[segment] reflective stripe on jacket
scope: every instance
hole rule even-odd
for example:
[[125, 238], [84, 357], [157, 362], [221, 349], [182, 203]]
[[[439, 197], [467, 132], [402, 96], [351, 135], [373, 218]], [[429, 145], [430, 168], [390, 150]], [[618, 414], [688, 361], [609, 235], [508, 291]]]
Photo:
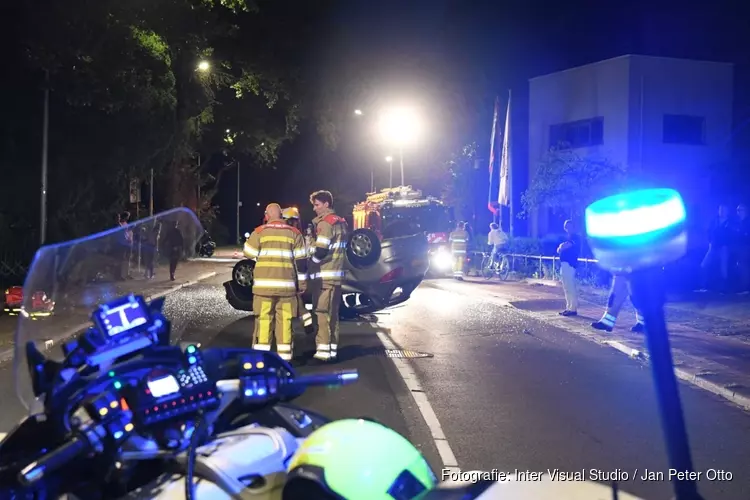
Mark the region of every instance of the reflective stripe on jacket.
[[248, 258], [256, 260], [256, 265], [254, 271], [253, 294], [261, 296], [278, 297], [293, 296], [297, 294], [298, 282], [305, 278], [305, 273], [298, 273], [296, 261], [304, 261], [306, 254], [304, 239], [300, 231], [280, 220], [273, 220], [256, 228], [244, 244], [243, 253]]
[[468, 233], [464, 230], [457, 230], [450, 233], [449, 240], [451, 243], [451, 249], [452, 253], [457, 254], [465, 254], [467, 250], [468, 246], [468, 241], [469, 237]]
[[310, 279], [319, 279], [325, 283], [334, 284], [342, 283], [345, 273], [344, 267], [346, 256], [345, 256], [348, 234], [348, 228], [345, 219], [338, 216], [332, 210], [312, 220], [316, 227], [316, 238], [311, 251]]

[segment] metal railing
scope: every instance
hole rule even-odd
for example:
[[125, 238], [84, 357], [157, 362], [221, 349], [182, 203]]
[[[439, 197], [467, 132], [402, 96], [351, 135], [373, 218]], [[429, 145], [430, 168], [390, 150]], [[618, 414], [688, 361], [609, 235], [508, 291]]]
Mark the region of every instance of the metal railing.
[[[560, 260], [559, 256], [534, 255], [509, 253], [504, 255], [510, 259], [511, 272], [526, 278], [546, 279], [560, 281]], [[597, 273], [606, 272], [598, 267], [598, 260], [586, 258], [579, 258], [578, 262], [585, 264], [578, 274], [580, 279], [592, 273]], [[482, 259], [490, 253], [488, 252], [471, 252], [472, 259], [472, 264], [471, 268], [480, 271]]]

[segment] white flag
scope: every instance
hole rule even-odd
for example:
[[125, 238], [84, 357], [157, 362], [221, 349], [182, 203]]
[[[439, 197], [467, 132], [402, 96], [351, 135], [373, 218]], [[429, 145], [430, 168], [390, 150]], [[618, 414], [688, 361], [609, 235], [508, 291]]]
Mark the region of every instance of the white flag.
[[510, 134], [510, 113], [511, 109], [510, 94], [509, 90], [509, 97], [507, 109], [502, 148], [500, 168], [500, 178], [498, 200], [499, 206], [510, 206], [511, 202], [510, 169], [511, 169]]

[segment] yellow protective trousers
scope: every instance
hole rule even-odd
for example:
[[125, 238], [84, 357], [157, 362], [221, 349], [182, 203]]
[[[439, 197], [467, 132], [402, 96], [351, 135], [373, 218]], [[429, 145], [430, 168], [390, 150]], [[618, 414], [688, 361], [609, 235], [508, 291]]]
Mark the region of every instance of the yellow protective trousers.
[[453, 259], [453, 274], [454, 278], [463, 277], [465, 274], [465, 270], [466, 256], [465, 252], [457, 253], [455, 250], [452, 255]]
[[276, 342], [278, 356], [287, 361], [292, 360], [292, 345], [293, 341], [292, 320], [296, 317], [298, 304], [296, 296], [288, 297], [269, 297], [254, 295], [253, 302], [253, 311], [255, 315], [255, 323], [252, 349], [270, 351], [271, 347], [271, 336], [273, 331]]
[[297, 317], [301, 319], [306, 333], [312, 333], [314, 327], [312, 315], [306, 308], [305, 302], [300, 294], [297, 298]]
[[323, 282], [321, 287], [315, 290], [314, 295], [314, 309], [317, 320], [316, 349], [315, 358], [322, 360], [335, 360], [337, 357], [337, 353], [339, 333], [339, 311], [342, 294], [341, 286]]

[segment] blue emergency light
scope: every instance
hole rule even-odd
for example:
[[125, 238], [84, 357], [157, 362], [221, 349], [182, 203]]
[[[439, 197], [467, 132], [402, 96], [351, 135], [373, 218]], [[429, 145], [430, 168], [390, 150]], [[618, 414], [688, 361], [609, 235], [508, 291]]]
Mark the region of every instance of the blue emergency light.
[[682, 198], [677, 191], [670, 189], [646, 189], [608, 197], [591, 204], [585, 211], [586, 230], [590, 246], [595, 257], [603, 268], [616, 272], [629, 272], [647, 267], [660, 266], [680, 258], [687, 252], [686, 211]]

